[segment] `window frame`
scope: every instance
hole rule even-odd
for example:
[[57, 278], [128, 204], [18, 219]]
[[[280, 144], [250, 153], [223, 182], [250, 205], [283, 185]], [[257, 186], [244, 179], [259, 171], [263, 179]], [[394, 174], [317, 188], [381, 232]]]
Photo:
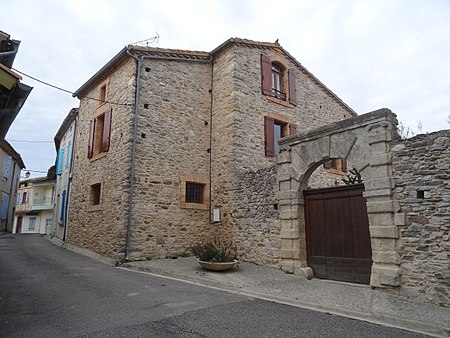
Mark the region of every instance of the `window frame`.
[[[266, 96], [269, 100], [289, 107], [293, 107], [297, 106], [297, 85], [296, 81], [297, 77], [297, 68], [289, 68], [285, 66], [290, 62], [286, 58], [277, 54], [269, 55], [261, 54], [261, 84], [262, 94]], [[276, 86], [274, 68], [278, 68], [281, 72], [276, 72], [279, 76], [281, 82], [279, 83], [281, 90], [277, 89]]]
[[[281, 115], [273, 113], [269, 113], [268, 115], [264, 117], [264, 132], [265, 154], [266, 157], [277, 158], [279, 154], [278, 140], [284, 137], [296, 134], [297, 130], [297, 126], [292, 120]], [[276, 139], [275, 130], [275, 126], [280, 126], [280, 137]]]
[[87, 194], [87, 211], [98, 211], [102, 209], [102, 207], [104, 196], [104, 183], [101, 176], [95, 176], [90, 179], [88, 183]]
[[[196, 174], [179, 174], [180, 198], [180, 208], [185, 209], [210, 210], [210, 195], [209, 180], [209, 176]], [[202, 202], [197, 201], [193, 201], [187, 197], [187, 187], [189, 184], [193, 184], [197, 185], [202, 188]]]
[[[36, 225], [37, 217], [29, 217], [28, 222], [28, 231], [36, 231]], [[31, 224], [33, 223], [33, 227], [31, 227]], [[33, 219], [33, 222], [30, 222], [32, 221]]]
[[88, 153], [87, 157], [92, 161], [97, 159], [106, 155], [110, 148], [111, 138], [112, 110], [112, 108], [108, 105], [107, 107], [90, 120], [89, 130], [88, 147]]
[[185, 195], [185, 199], [186, 203], [194, 203], [203, 204], [205, 184], [196, 182], [192, 182], [186, 181], [185, 185], [186, 187]]
[[323, 163], [323, 166], [329, 174], [330, 173], [345, 176], [348, 170], [348, 168], [347, 170], [348, 164], [346, 160], [342, 158], [333, 158]]

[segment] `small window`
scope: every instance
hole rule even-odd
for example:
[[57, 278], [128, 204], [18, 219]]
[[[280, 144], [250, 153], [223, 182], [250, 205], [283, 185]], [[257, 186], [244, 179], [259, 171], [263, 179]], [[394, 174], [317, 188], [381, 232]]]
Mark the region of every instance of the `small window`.
[[332, 159], [328, 161], [323, 164], [324, 168], [327, 169], [328, 172], [343, 175], [347, 172], [347, 162], [345, 159], [339, 158], [335, 158], [337, 159]]
[[194, 209], [208, 211], [210, 210], [210, 202], [209, 181], [209, 177], [205, 175], [195, 174], [181, 174], [179, 175], [180, 208], [185, 209]]
[[280, 139], [289, 135], [294, 135], [296, 132], [296, 125], [288, 122], [273, 118], [269, 116], [265, 116], [265, 121], [264, 129], [265, 135], [265, 155], [271, 157], [279, 155], [279, 147], [278, 142]]
[[28, 192], [23, 192], [22, 199], [22, 204], [26, 204], [28, 201]]
[[101, 199], [101, 183], [97, 183], [92, 185], [91, 184], [90, 193], [90, 200], [89, 198], [90, 204], [91, 206], [95, 206], [100, 205]]
[[284, 105], [293, 106], [297, 106], [297, 72], [296, 68], [287, 68], [283, 63], [289, 62], [283, 58], [284, 62], [278, 61], [279, 57], [275, 56], [271, 57], [263, 54], [261, 56], [261, 70], [262, 94], [267, 96], [270, 100]]
[[36, 225], [36, 217], [30, 217], [29, 220], [28, 230], [31, 231], [35, 231]]
[[106, 100], [106, 96], [107, 88], [106, 84], [105, 84], [100, 87], [99, 98], [100, 104], [104, 103]]
[[96, 155], [110, 151], [109, 150], [110, 145], [112, 110], [108, 109], [103, 113], [98, 115], [90, 121], [90, 129], [88, 147], [88, 158], [92, 158]]
[[186, 182], [186, 203], [203, 203], [203, 193], [205, 185], [200, 183], [190, 182]]
[[272, 77], [271, 75], [272, 83], [272, 92], [273, 96], [282, 100], [286, 100], [286, 94], [284, 91], [284, 70], [282, 66], [280, 64], [276, 63], [272, 63]]

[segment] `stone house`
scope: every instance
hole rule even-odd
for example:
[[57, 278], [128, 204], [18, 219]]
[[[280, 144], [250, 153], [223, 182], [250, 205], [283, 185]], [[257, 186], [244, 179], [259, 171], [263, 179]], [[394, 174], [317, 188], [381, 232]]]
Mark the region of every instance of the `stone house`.
[[[131, 259], [145, 257], [159, 258], [177, 256], [186, 252], [196, 243], [215, 240], [234, 247], [241, 259], [274, 267], [280, 267], [281, 238], [278, 203], [275, 197], [277, 186], [275, 171], [278, 153], [278, 139], [356, 116], [355, 112], [277, 43], [268, 43], [232, 38], [210, 52], [203, 52], [130, 46], [124, 48], [73, 95], [80, 99], [76, 145], [74, 150], [73, 187], [71, 191], [67, 241], [106, 256]], [[336, 159], [327, 168], [319, 167], [309, 182], [311, 187], [333, 186], [341, 179], [343, 160]]]
[[[370, 284], [374, 287], [392, 289], [437, 303], [450, 304], [449, 279], [449, 223], [448, 130], [403, 141], [398, 138], [396, 117], [390, 110], [384, 109], [359, 116], [277, 43], [268, 43], [232, 38], [210, 52], [203, 52], [131, 46], [125, 47], [74, 94], [80, 101], [74, 158], [66, 241], [109, 257], [130, 259], [175, 257], [187, 252], [193, 244], [215, 240], [235, 248], [240, 259], [281, 269], [289, 273]], [[364, 184], [335, 187], [348, 169], [357, 169]]]
[[66, 235], [67, 215], [67, 211], [69, 207], [69, 196], [71, 181], [73, 162], [73, 150], [75, 142], [75, 137], [77, 124], [78, 112], [78, 108], [72, 108], [61, 125], [54, 138], [55, 146], [57, 154], [56, 161], [55, 172], [56, 176], [55, 183], [54, 209], [52, 227], [50, 234], [64, 241]]
[[50, 234], [52, 226], [54, 199], [55, 180], [51, 177], [45, 176], [46, 177], [41, 177], [24, 180], [19, 182], [18, 194], [15, 211], [13, 233], [29, 233]]
[[11, 232], [13, 224], [15, 205], [20, 174], [25, 167], [21, 157], [8, 142], [4, 140], [0, 140], [0, 162], [2, 165], [2, 175], [0, 181], [0, 198], [1, 202], [0, 225], [0, 231], [6, 231]]

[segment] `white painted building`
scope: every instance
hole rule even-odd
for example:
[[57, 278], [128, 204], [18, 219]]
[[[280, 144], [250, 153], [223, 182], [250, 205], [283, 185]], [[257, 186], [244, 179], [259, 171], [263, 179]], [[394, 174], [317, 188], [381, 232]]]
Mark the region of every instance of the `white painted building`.
[[50, 234], [53, 220], [54, 195], [55, 185], [55, 180], [43, 177], [22, 181], [19, 183], [14, 222], [13, 233], [31, 233]]
[[53, 216], [53, 225], [50, 234], [64, 241], [66, 236], [67, 214], [68, 214], [70, 185], [71, 181], [73, 156], [72, 157], [75, 140], [78, 112], [78, 108], [73, 108], [65, 118], [54, 138], [55, 145], [57, 153], [56, 168], [55, 200], [55, 204]]

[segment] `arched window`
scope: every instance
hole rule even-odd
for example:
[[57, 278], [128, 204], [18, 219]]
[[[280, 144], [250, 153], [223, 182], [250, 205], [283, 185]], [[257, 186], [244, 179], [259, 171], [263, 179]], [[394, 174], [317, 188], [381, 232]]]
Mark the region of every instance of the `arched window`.
[[295, 107], [297, 104], [296, 75], [296, 68], [291, 68], [287, 69], [287, 67], [277, 60], [272, 60], [268, 55], [261, 54], [261, 83], [262, 94], [275, 99], [279, 103], [284, 101], [289, 103]]
[[272, 65], [271, 69], [272, 69], [271, 75], [272, 83], [272, 92], [273, 96], [283, 100], [287, 99], [286, 98], [286, 94], [284, 88], [284, 68], [281, 64], [274, 62]]

